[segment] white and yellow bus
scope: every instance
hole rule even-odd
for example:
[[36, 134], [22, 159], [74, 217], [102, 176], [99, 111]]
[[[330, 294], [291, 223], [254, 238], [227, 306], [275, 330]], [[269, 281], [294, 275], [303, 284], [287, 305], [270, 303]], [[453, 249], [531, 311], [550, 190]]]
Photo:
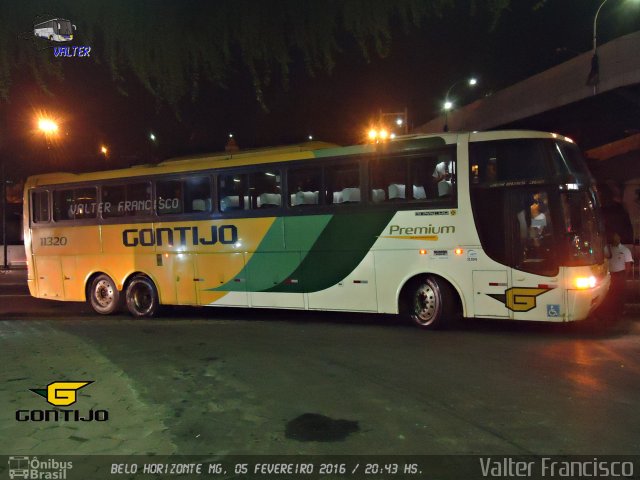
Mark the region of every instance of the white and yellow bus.
[[455, 316], [567, 322], [586, 318], [602, 301], [610, 283], [603, 256], [603, 235], [594, 183], [577, 148], [570, 139], [554, 134], [526, 131], [497, 131], [404, 136], [386, 143], [341, 147], [319, 143], [171, 160], [156, 165], [85, 174], [62, 173], [33, 176], [26, 181], [24, 217], [29, 289], [34, 297], [70, 301], [88, 301], [96, 312], [109, 315], [124, 304], [135, 317], [152, 316], [161, 304], [279, 308], [403, 314], [423, 328], [438, 328]]

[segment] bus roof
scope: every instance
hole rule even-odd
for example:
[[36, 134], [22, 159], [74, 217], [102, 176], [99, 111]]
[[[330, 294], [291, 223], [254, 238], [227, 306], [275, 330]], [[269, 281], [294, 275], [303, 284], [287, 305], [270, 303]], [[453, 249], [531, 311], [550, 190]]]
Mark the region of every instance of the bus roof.
[[[125, 178], [160, 174], [183, 173], [194, 171], [311, 159], [349, 156], [382, 151], [398, 153], [420, 149], [433, 148], [456, 142], [460, 132], [450, 132], [439, 134], [412, 134], [400, 136], [386, 143], [378, 144], [360, 144], [346, 147], [330, 143], [315, 141], [292, 145], [226, 152], [180, 157], [163, 161], [157, 164], [143, 164], [120, 169], [77, 174], [60, 172], [30, 176], [27, 183], [29, 187], [43, 185]], [[471, 141], [485, 140], [499, 138], [550, 137], [555, 134], [531, 131], [491, 131], [491, 132], [471, 132]]]

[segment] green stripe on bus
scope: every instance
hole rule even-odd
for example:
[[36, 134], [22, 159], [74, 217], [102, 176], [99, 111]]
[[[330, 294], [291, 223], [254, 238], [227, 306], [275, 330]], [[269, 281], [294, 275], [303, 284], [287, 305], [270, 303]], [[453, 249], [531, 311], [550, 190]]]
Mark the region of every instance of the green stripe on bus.
[[318, 238], [312, 249], [302, 261], [299, 267], [293, 272], [289, 278], [296, 279], [298, 283], [294, 286], [285, 281], [264, 291], [273, 292], [290, 292], [295, 291], [308, 293], [323, 290], [336, 284], [354, 270], [370, 250], [376, 240], [396, 212], [376, 212], [374, 213], [362, 213], [335, 215]]
[[[238, 273], [237, 277], [247, 279], [246, 291], [265, 291], [292, 277], [292, 273], [297, 269], [331, 219], [332, 215], [317, 215], [315, 216], [287, 217], [277, 218], [266, 234], [255, 252], [251, 257], [247, 265]], [[233, 291], [238, 290], [238, 282], [230, 281], [219, 287], [208, 289], [212, 291]], [[294, 283], [284, 287], [283, 291], [297, 291], [298, 286]]]

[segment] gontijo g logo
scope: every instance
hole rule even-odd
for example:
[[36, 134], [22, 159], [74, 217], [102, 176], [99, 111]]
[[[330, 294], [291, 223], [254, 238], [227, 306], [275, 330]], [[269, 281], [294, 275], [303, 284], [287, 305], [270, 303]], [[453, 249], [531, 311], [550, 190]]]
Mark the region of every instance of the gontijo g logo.
[[83, 381], [81, 382], [53, 382], [48, 384], [46, 389], [29, 389], [33, 392], [44, 397], [51, 405], [58, 406], [69, 406], [77, 402], [77, 391], [93, 382], [94, 381]]
[[[71, 410], [56, 408], [45, 410], [16, 410], [16, 420], [22, 422], [32, 421], [33, 422], [66, 421], [108, 421], [108, 410], [97, 410], [89, 409], [87, 415], [78, 410]], [[94, 382], [92, 381], [60, 381], [50, 383], [43, 389], [31, 389], [29, 390], [45, 398], [47, 402], [55, 407], [61, 407], [73, 405], [77, 402], [77, 392], [82, 388]]]

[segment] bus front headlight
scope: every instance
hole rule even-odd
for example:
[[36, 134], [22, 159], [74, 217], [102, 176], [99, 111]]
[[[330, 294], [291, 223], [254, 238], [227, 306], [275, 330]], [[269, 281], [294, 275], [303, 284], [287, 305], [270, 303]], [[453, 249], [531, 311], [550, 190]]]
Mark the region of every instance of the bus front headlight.
[[581, 290], [584, 289], [588, 289], [593, 288], [597, 285], [597, 281], [595, 276], [591, 276], [587, 277], [578, 277], [576, 278], [574, 283], [576, 288]]

